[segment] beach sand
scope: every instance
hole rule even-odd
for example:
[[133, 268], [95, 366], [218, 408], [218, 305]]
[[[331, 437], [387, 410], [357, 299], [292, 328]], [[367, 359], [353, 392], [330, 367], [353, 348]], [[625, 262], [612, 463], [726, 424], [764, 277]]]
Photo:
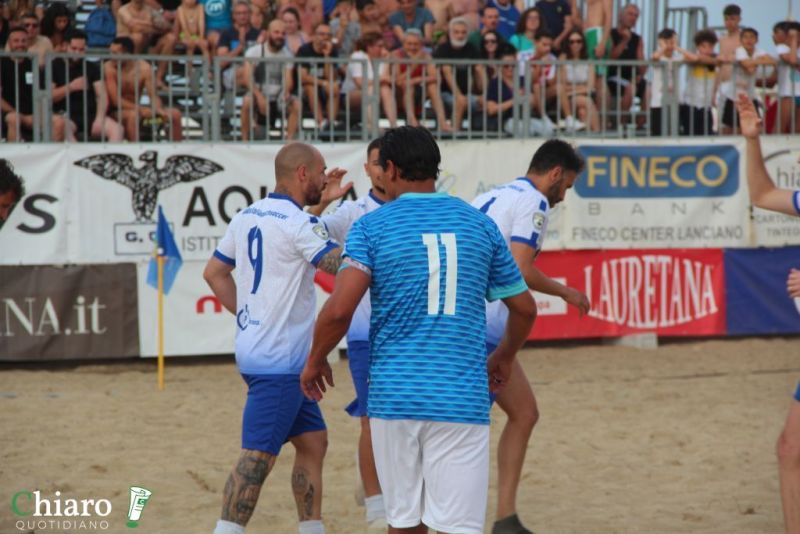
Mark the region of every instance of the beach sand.
[[[782, 527], [774, 443], [780, 431], [800, 372], [800, 338], [671, 341], [652, 351], [596, 344], [531, 346], [521, 353], [521, 360], [534, 387], [541, 414], [528, 451], [519, 495], [518, 512], [529, 529], [546, 533], [676, 533], [680, 532], [779, 533]], [[114, 510], [106, 517], [83, 518], [108, 521], [106, 532], [175, 533], [211, 533], [220, 511], [222, 490], [240, 449], [240, 422], [246, 389], [231, 358], [167, 360], [167, 390], [157, 392], [154, 360], [52, 367], [0, 366], [0, 534], [19, 532], [16, 521], [32, 521], [12, 514], [11, 499], [16, 492], [40, 490], [42, 497], [53, 499], [57, 489], [64, 499], [110, 499]], [[333, 365], [337, 385], [321, 404], [329, 427], [329, 447], [325, 465], [323, 516], [328, 534], [364, 532], [364, 512], [352, 498], [356, 484], [355, 453], [359, 424], [342, 410], [354, 395], [345, 359]], [[287, 445], [267, 481], [247, 532], [290, 534], [296, 532], [296, 513], [289, 480], [294, 451]], [[126, 528], [130, 487], [139, 485], [154, 491], [136, 530]], [[496, 406], [492, 413], [492, 454], [506, 417]], [[493, 459], [487, 533], [494, 516], [496, 473]], [[87, 529], [37, 528], [35, 532], [93, 532]], [[31, 505], [22, 497], [23, 512]]]

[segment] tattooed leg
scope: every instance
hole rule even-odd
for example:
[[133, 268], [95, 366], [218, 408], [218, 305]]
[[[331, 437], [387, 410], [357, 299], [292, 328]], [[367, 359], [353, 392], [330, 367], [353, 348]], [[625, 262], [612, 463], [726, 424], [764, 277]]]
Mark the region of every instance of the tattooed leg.
[[297, 507], [299, 521], [316, 520], [321, 519], [322, 486], [322, 467], [327, 445], [327, 431], [317, 431], [305, 433], [295, 437], [291, 440], [296, 449], [295, 461], [292, 474], [292, 489]]
[[274, 465], [276, 458], [275, 456], [265, 452], [247, 449], [244, 448], [237, 464], [227, 480], [223, 496], [222, 519], [245, 526], [251, 517], [258, 499], [263, 482]]

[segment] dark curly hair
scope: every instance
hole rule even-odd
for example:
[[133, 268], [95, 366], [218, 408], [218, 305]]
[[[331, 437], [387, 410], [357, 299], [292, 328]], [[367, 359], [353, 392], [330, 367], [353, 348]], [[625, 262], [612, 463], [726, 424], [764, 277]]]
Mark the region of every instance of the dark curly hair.
[[0, 195], [4, 194], [10, 191], [13, 192], [17, 200], [21, 199], [24, 195], [25, 191], [22, 178], [14, 172], [14, 167], [7, 159], [0, 159]]

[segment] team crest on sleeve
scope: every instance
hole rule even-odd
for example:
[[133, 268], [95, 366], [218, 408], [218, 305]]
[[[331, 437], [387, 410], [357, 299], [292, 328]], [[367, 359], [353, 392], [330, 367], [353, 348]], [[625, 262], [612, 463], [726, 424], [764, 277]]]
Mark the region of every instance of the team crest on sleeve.
[[329, 238], [329, 234], [325, 226], [321, 223], [317, 223], [312, 227], [312, 231], [319, 237], [324, 240], [326, 240]]
[[535, 212], [533, 215], [533, 225], [536, 230], [541, 231], [544, 227], [545, 221], [545, 217], [544, 213], [540, 212]]

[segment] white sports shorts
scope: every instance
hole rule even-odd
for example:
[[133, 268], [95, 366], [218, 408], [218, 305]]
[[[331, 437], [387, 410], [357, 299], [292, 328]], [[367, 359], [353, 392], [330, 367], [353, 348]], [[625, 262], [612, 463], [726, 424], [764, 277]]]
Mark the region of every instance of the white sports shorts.
[[410, 528], [422, 523], [437, 531], [456, 534], [482, 534], [487, 506], [489, 474], [489, 425], [482, 425], [412, 420], [391, 420], [371, 418], [370, 423], [374, 455], [379, 481], [383, 492], [387, 521], [393, 528]]

